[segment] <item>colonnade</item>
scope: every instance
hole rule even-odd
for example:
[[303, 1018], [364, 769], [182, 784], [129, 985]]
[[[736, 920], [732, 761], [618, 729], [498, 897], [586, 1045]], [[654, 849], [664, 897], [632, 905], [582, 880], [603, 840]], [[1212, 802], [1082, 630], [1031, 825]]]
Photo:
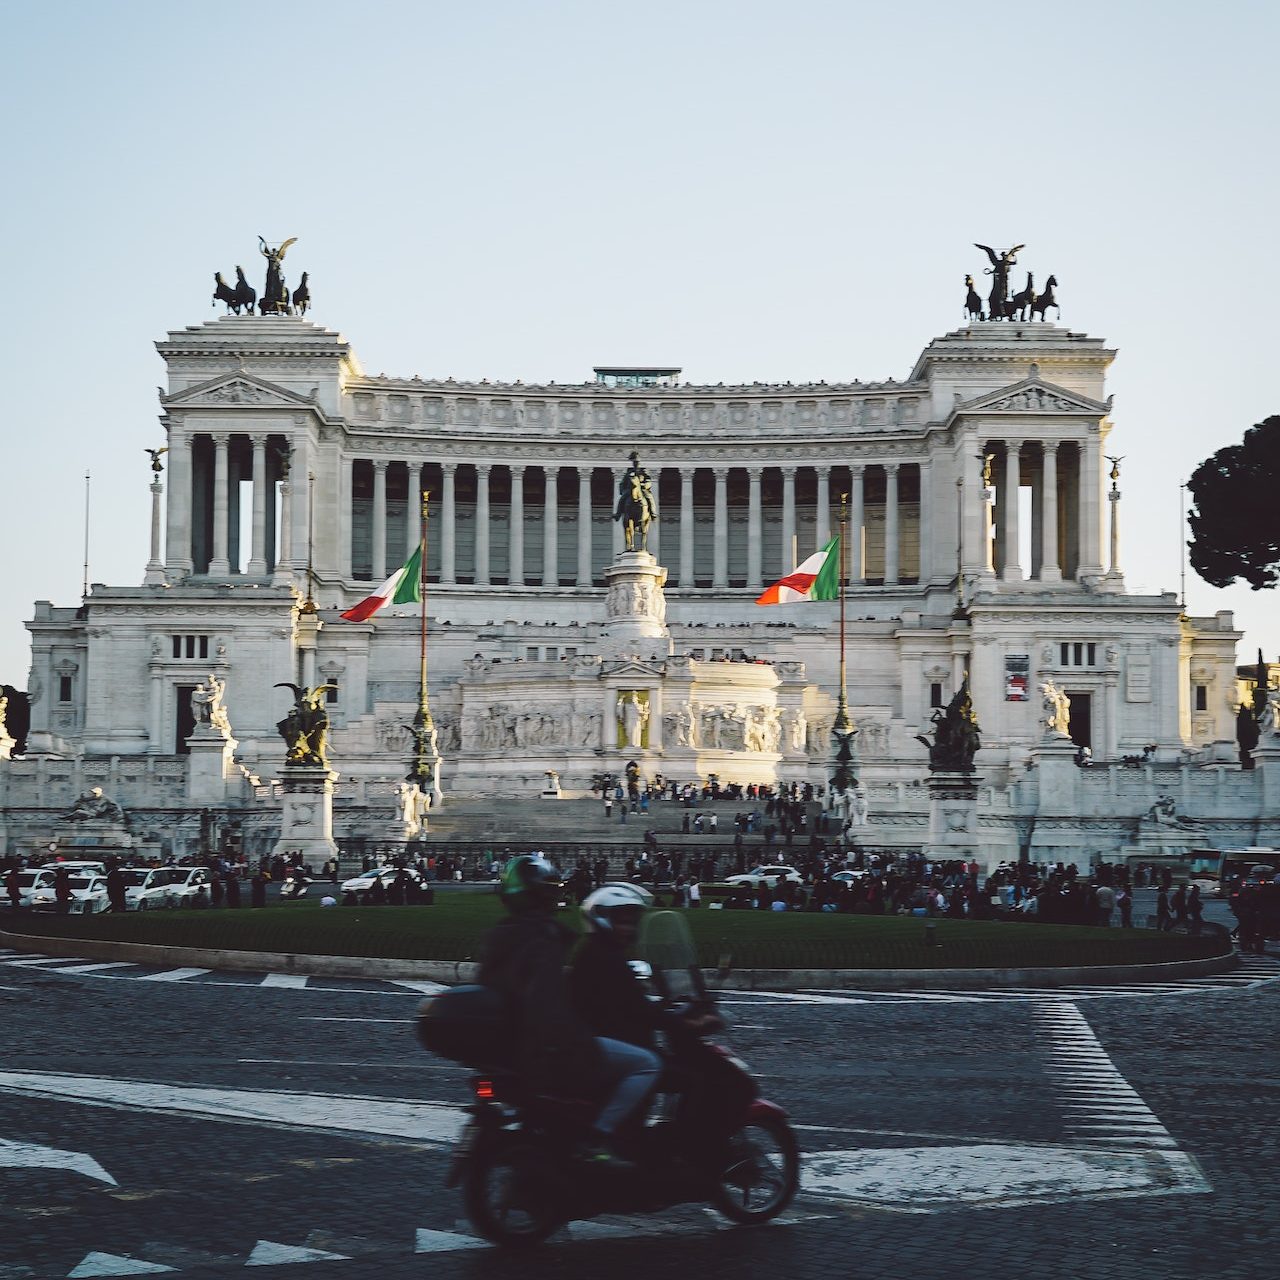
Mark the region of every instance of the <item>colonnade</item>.
[[[409, 553], [419, 539], [419, 496], [424, 486], [433, 491], [429, 576], [442, 584], [572, 586], [600, 585], [606, 560], [623, 548], [623, 530], [611, 517], [624, 467], [441, 461], [429, 463], [350, 457], [343, 458], [343, 533], [343, 574], [354, 579], [383, 580]], [[828, 541], [840, 518], [832, 496], [849, 493], [850, 579], [891, 585], [918, 580], [924, 570], [927, 515], [921, 498], [928, 485], [919, 464], [886, 463], [851, 466], [650, 467], [650, 477], [659, 517], [649, 530], [648, 549], [670, 569], [673, 587], [761, 588]], [[466, 571], [461, 565], [460, 529], [468, 527]], [[909, 498], [904, 500], [900, 477], [909, 472]], [[495, 475], [503, 493], [494, 501]], [[465, 512], [458, 491], [465, 480]], [[506, 554], [494, 555], [498, 537]], [[541, 563], [526, 563], [530, 551]]]

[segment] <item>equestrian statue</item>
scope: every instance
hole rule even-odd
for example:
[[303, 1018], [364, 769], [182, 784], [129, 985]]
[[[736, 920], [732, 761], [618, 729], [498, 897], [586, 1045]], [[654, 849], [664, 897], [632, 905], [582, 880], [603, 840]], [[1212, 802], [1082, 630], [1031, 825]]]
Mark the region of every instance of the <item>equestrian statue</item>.
[[647, 550], [647, 537], [649, 526], [656, 517], [656, 509], [649, 474], [640, 466], [638, 453], [634, 451], [629, 455], [631, 465], [620, 479], [618, 499], [613, 518], [622, 522], [627, 552]]

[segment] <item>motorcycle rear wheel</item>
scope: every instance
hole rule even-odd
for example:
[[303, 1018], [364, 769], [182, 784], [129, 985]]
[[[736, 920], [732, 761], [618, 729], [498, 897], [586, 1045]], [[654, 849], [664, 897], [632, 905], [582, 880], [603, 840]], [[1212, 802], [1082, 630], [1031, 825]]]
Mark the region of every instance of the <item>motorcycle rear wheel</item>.
[[746, 1121], [729, 1140], [726, 1164], [718, 1178], [712, 1197], [714, 1207], [733, 1222], [746, 1225], [763, 1223], [774, 1218], [789, 1205], [798, 1188], [800, 1155], [797, 1140], [786, 1120], [774, 1115]]
[[519, 1138], [494, 1143], [480, 1149], [473, 1155], [463, 1176], [462, 1189], [465, 1209], [470, 1222], [480, 1236], [501, 1247], [515, 1250], [534, 1247], [545, 1240], [566, 1222], [560, 1207], [559, 1182], [545, 1155], [534, 1143]]

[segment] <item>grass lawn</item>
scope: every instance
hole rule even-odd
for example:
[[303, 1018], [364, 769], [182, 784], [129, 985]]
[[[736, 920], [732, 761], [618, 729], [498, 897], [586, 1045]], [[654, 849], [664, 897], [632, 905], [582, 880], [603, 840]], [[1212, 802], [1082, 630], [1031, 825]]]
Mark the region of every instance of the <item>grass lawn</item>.
[[[999, 922], [934, 921], [938, 946], [926, 946], [925, 920], [914, 917], [885, 917], [700, 910], [682, 912], [690, 927], [704, 967], [730, 963], [737, 968], [995, 968], [1154, 963], [1219, 955], [1228, 945], [1218, 940], [1130, 930]], [[259, 909], [181, 911], [68, 917], [0, 913], [0, 929], [27, 934], [246, 951], [414, 959], [466, 960], [476, 958], [480, 937], [502, 914], [497, 896], [441, 892], [432, 907], [321, 907], [318, 902], [306, 901]], [[566, 924], [577, 925], [577, 911], [561, 912]]]

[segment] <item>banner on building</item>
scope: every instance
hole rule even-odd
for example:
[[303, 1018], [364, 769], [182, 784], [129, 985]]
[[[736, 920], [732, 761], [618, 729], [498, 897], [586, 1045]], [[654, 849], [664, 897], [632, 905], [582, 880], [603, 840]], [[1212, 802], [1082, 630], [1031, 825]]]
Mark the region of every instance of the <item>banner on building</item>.
[[1029, 697], [1030, 655], [1005, 655], [1005, 699], [1009, 702], [1026, 702]]

